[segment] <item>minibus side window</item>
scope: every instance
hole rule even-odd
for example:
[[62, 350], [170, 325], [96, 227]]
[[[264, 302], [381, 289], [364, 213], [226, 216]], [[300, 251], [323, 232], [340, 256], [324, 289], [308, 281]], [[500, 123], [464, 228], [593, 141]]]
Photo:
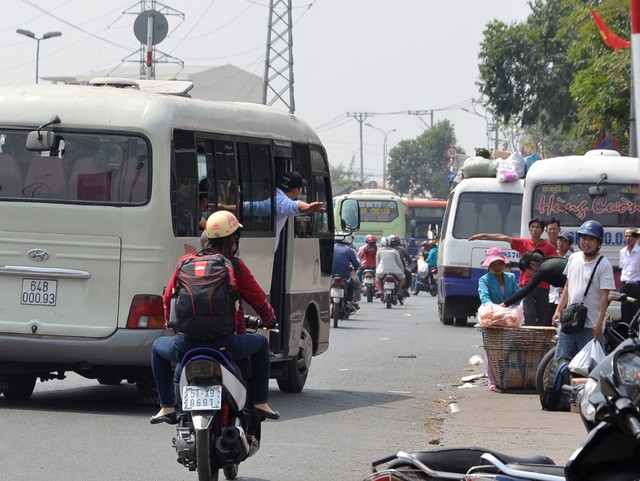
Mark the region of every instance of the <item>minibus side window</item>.
[[191, 237], [197, 235], [197, 227], [200, 217], [198, 204], [199, 184], [196, 146], [194, 132], [175, 130], [173, 138], [173, 155], [171, 185], [171, 204], [174, 233], [177, 237]]
[[275, 189], [272, 179], [272, 160], [270, 146], [266, 144], [239, 142], [237, 146], [240, 166], [240, 181], [243, 206], [242, 217], [243, 231], [247, 233], [270, 235], [274, 232], [274, 197]]
[[323, 202], [326, 208], [326, 212], [318, 212], [312, 214], [313, 231], [312, 235], [315, 237], [333, 236], [334, 229], [332, 223], [333, 217], [329, 203], [331, 196], [331, 189], [329, 173], [325, 156], [321, 150], [315, 146], [311, 146], [310, 153], [310, 163], [312, 171], [312, 183], [311, 202]]

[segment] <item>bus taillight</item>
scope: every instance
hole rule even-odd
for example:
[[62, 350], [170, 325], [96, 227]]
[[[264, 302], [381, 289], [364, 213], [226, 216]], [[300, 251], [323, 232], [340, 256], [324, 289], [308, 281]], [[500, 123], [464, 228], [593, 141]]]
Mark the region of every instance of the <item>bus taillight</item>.
[[127, 328], [133, 329], [144, 328], [158, 329], [165, 328], [165, 321], [163, 304], [161, 296], [140, 294], [133, 297], [127, 323]]
[[444, 266], [442, 270], [443, 273], [443, 277], [448, 278], [471, 278], [471, 268], [467, 267], [462, 267]]

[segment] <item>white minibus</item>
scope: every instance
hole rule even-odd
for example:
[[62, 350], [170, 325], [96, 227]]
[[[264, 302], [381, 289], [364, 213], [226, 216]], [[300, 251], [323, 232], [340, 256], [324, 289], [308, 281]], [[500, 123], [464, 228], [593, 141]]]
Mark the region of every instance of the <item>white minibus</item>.
[[[545, 220], [555, 218], [560, 221], [561, 230], [575, 233], [584, 221], [595, 220], [603, 225], [605, 232], [601, 252], [613, 264], [617, 287], [619, 287], [619, 253], [624, 244], [623, 234], [626, 227], [640, 227], [640, 205], [638, 197], [638, 185], [640, 178], [640, 164], [637, 158], [622, 157], [615, 150], [594, 150], [581, 155], [552, 158], [535, 161], [527, 173], [523, 201], [523, 209], [520, 230], [522, 236], [528, 235], [528, 221], [535, 217]], [[578, 249], [578, 245], [574, 245], [574, 250]]]
[[440, 321], [446, 325], [466, 325], [468, 317], [475, 316], [480, 303], [478, 293], [478, 279], [488, 271], [481, 265], [485, 258], [485, 251], [491, 247], [501, 247], [510, 260], [510, 266], [518, 276], [517, 264], [520, 256], [507, 243], [484, 240], [469, 241], [468, 238], [477, 233], [500, 233], [513, 237], [519, 237], [523, 187], [523, 181], [501, 182], [494, 177], [475, 177], [464, 179], [455, 186], [449, 195], [442, 226], [438, 257], [438, 313]]
[[[188, 97], [191, 82], [155, 82], [105, 79], [86, 86], [32, 85], [0, 86], [0, 293], [0, 390], [6, 398], [23, 399], [30, 397], [36, 380], [63, 379], [67, 371], [114, 385], [124, 380], [137, 383], [142, 400], [151, 392], [150, 349], [155, 337], [172, 334], [165, 327], [161, 295], [180, 255], [200, 249], [199, 198], [206, 193], [209, 210], [234, 205], [244, 227], [239, 253], [270, 297], [279, 318], [279, 335], [271, 336], [272, 374], [283, 392], [301, 392], [307, 379], [312, 357], [326, 351], [329, 345], [329, 284], [332, 266], [334, 223], [327, 155], [317, 135], [298, 117], [262, 105], [198, 100]], [[279, 175], [288, 170], [297, 170], [308, 183], [300, 199], [325, 202], [327, 212], [290, 218], [283, 232], [278, 253], [274, 256], [275, 233], [273, 216], [256, 217], [242, 208], [244, 201], [262, 200], [273, 195]], [[28, 133], [42, 144], [39, 149], [25, 149]]]

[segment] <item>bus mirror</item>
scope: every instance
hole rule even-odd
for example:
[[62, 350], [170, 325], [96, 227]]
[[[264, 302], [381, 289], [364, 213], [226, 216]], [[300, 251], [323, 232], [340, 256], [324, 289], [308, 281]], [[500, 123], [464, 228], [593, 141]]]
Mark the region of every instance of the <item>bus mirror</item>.
[[359, 202], [355, 199], [346, 199], [341, 203], [340, 212], [341, 230], [344, 232], [353, 232], [358, 230], [360, 226], [360, 215]]
[[596, 197], [607, 194], [607, 190], [606, 187], [602, 187], [602, 186], [597, 185], [595, 186], [590, 186], [588, 191], [590, 197]]
[[27, 137], [26, 146], [27, 150], [32, 151], [37, 151], [41, 152], [54, 150], [57, 141], [55, 132], [51, 131], [30, 131]]

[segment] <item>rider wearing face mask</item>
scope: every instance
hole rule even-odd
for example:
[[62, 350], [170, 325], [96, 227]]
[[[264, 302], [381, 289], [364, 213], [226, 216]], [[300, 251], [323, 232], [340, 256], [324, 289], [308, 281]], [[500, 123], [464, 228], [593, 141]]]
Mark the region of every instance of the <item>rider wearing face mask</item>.
[[501, 248], [496, 247], [486, 250], [486, 258], [482, 265], [484, 267], [488, 267], [488, 273], [482, 276], [479, 280], [478, 293], [482, 304], [489, 303], [500, 304], [509, 297], [518, 292], [519, 288], [514, 274], [509, 272], [505, 272], [506, 265], [508, 261], [504, 253]]

